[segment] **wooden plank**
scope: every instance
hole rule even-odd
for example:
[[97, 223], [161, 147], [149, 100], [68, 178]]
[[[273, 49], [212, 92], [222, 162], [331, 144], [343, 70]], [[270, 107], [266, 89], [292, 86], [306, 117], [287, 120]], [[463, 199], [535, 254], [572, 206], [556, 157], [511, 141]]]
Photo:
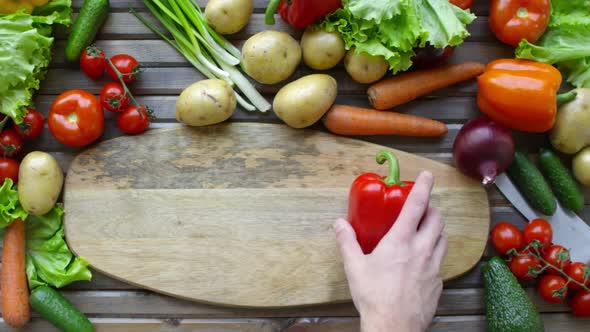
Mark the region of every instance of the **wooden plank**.
[[[139, 10], [147, 10], [142, 4], [141, 0], [110, 0], [110, 6], [112, 11], [127, 11], [130, 5], [135, 8]], [[489, 1], [479, 1], [475, 0], [473, 5], [471, 9], [476, 15], [481, 16], [487, 16], [489, 12]], [[269, 0], [254, 0], [254, 6], [256, 12], [263, 12], [267, 5]], [[78, 9], [82, 6], [83, 0], [73, 0], [72, 3], [73, 8]], [[197, 0], [197, 2], [203, 9], [206, 4], [208, 0]]]
[[[121, 317], [144, 318], [154, 317], [165, 318], [246, 318], [289, 317], [349, 317], [359, 315], [351, 302], [338, 304], [298, 307], [286, 307], [278, 309], [248, 309], [231, 307], [213, 306], [196, 302], [191, 302], [160, 295], [145, 291], [62, 291], [62, 294], [84, 313], [93, 316], [102, 316], [116, 314]], [[478, 315], [484, 314], [483, 289], [444, 289], [437, 310], [437, 315]], [[540, 312], [547, 313], [566, 313], [570, 310], [567, 304], [550, 304], [541, 299], [534, 288], [527, 288], [528, 293]]]
[[[184, 57], [164, 41], [157, 39], [152, 40], [97, 40], [95, 44], [102, 49], [109, 55], [124, 53], [132, 55], [145, 67], [193, 67]], [[498, 58], [514, 57], [512, 49], [497, 42], [466, 42], [457, 48], [453, 55], [448, 61], [452, 63], [458, 63], [468, 61], [475, 61], [486, 63]], [[56, 41], [54, 56], [52, 60], [52, 68], [61, 68], [65, 67], [65, 40]], [[240, 50], [246, 40], [240, 40], [233, 42]], [[327, 72], [344, 71], [343, 65], [341, 65]], [[310, 71], [302, 64], [299, 69]], [[347, 76], [347, 80], [352, 80]]]
[[[96, 39], [116, 39], [121, 40], [136, 39], [140, 40], [149, 39], [161, 39], [134, 16], [129, 12], [114, 12], [110, 13], [105, 23], [99, 32]], [[245, 40], [257, 33], [266, 30], [274, 30], [289, 33], [298, 40], [304, 31], [295, 29], [279, 19], [274, 26], [266, 25], [264, 21], [264, 14], [256, 13], [251, 18], [249, 24], [236, 34], [226, 36], [227, 39], [234, 41], [241, 40]], [[497, 41], [489, 27], [489, 21], [487, 17], [479, 17], [467, 27], [471, 35], [466, 41]], [[150, 13], [141, 13], [144, 17], [162, 31], [164, 31], [163, 26]], [[57, 39], [66, 39], [69, 33], [69, 29], [65, 28], [57, 28], [55, 35]]]

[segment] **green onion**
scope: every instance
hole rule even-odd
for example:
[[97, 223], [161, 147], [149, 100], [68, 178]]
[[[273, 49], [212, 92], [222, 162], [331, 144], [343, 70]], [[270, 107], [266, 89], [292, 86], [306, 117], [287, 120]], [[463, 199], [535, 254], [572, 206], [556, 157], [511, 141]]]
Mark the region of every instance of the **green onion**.
[[271, 104], [259, 93], [255, 87], [240, 70], [242, 63], [242, 54], [237, 48], [211, 28], [206, 21], [200, 8], [195, 0], [142, 0], [154, 17], [160, 21], [166, 30], [172, 35], [172, 40], [130, 6], [130, 11], [145, 25], [181, 54], [200, 72], [206, 77], [212, 79], [222, 79], [233, 87], [238, 103], [246, 110], [253, 111], [257, 109], [263, 112], [270, 110]]

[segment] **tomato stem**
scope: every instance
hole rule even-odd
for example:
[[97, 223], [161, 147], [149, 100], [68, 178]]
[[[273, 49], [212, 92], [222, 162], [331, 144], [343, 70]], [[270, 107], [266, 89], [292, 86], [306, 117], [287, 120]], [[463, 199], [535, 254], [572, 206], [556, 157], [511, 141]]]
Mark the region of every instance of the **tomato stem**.
[[116, 75], [124, 90], [125, 94], [123, 98], [127, 95], [128, 95], [131, 101], [137, 108], [139, 112], [142, 119], [146, 119], [142, 111], [141, 113], [141, 104], [138, 103], [131, 92], [128, 88], [123, 78], [124, 75], [117, 69], [111, 61], [111, 60], [107, 58], [107, 62]]

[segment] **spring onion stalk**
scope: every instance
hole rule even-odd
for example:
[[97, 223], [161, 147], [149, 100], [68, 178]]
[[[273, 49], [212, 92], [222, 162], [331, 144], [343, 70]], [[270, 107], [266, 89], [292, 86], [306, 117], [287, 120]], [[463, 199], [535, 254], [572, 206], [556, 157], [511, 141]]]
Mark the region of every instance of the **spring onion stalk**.
[[271, 105], [256, 89], [246, 76], [239, 70], [242, 65], [242, 56], [240, 51], [228, 41], [217, 33], [208, 25], [198, 4], [193, 0], [142, 0], [148, 9], [172, 36], [172, 38], [168, 37], [131, 7], [130, 10], [140, 21], [186, 58], [196, 69], [209, 79], [222, 79], [233, 87], [237, 102], [245, 109], [251, 111], [259, 110], [263, 112], [270, 110]]

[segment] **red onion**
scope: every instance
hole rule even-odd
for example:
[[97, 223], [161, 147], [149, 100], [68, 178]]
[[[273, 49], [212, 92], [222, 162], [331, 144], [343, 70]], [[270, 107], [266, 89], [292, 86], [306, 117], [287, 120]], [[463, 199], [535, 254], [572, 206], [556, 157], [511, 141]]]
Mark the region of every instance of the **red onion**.
[[453, 156], [459, 170], [468, 175], [482, 181], [483, 186], [488, 186], [493, 184], [497, 175], [503, 172], [509, 167], [513, 160], [515, 151], [515, 144], [511, 132], [504, 126], [495, 122], [486, 116], [482, 116], [470, 121], [462, 127], [455, 140], [453, 148]]

